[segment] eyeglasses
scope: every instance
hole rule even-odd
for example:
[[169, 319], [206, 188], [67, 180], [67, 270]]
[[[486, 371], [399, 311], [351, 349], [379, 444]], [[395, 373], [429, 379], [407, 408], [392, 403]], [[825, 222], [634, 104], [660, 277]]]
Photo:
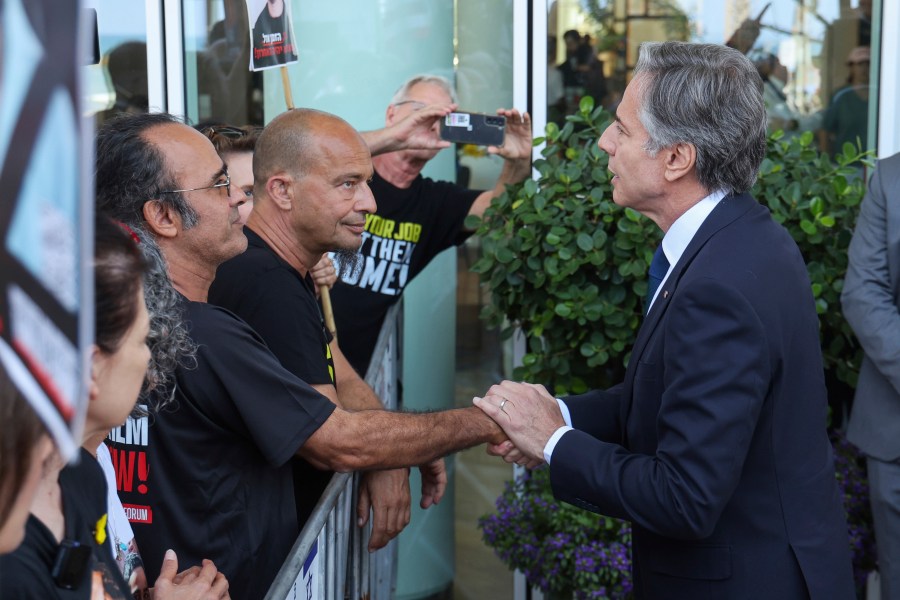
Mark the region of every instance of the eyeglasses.
[[209, 126], [201, 129], [201, 133], [210, 138], [216, 135], [221, 135], [233, 139], [237, 139], [248, 135], [253, 131], [250, 131], [236, 127], [225, 125], [221, 126]]
[[847, 64], [848, 66], [861, 65], [866, 65], [870, 64], [870, 60], [862, 60], [858, 61], [848, 61]]
[[394, 106], [398, 106], [406, 104], [412, 104], [416, 105], [413, 110], [418, 110], [427, 106], [425, 103], [419, 101], [413, 100], [404, 100], [399, 102], [394, 103]]
[[179, 193], [203, 190], [219, 188], [226, 188], [226, 193], [230, 198], [230, 188], [231, 182], [230, 177], [226, 172], [224, 175], [225, 181], [208, 186], [188, 189], [180, 189], [176, 190], [160, 191], [159, 194], [164, 194]]

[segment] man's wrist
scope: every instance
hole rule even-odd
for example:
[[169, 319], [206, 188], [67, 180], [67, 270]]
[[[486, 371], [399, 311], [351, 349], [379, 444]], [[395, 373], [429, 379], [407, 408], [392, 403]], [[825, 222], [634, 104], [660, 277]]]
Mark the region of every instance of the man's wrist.
[[543, 452], [544, 459], [547, 464], [551, 464], [552, 454], [557, 444], [564, 434], [574, 429], [567, 425], [565, 425], [558, 428], [550, 437], [544, 447]]

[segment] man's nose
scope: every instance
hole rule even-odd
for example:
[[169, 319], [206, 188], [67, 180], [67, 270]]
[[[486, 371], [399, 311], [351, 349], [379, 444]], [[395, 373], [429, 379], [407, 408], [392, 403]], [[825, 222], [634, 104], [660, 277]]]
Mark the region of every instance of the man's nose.
[[374, 214], [377, 209], [377, 205], [375, 199], [368, 182], [364, 182], [363, 185], [359, 186], [359, 192], [356, 204], [356, 211], [370, 214]]
[[236, 207], [241, 205], [245, 203], [248, 199], [248, 198], [241, 188], [237, 186], [232, 183], [230, 187], [228, 198], [228, 203], [230, 207]]
[[597, 144], [599, 148], [608, 154], [614, 154], [614, 145], [612, 144], [610, 132], [614, 124], [610, 124], [604, 131], [598, 140]]

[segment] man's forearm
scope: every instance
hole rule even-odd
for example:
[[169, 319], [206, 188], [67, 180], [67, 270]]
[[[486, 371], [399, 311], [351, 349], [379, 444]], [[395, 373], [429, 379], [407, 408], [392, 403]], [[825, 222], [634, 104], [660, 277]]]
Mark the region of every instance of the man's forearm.
[[378, 409], [383, 409], [384, 407], [382, 403], [373, 390], [367, 383], [354, 372], [350, 375], [338, 380], [337, 388], [337, 392], [340, 403], [343, 408], [350, 411], [356, 411]]
[[531, 173], [531, 162], [530, 157], [523, 158], [504, 160], [502, 169], [494, 188], [494, 195], [498, 196], [504, 192], [506, 185], [516, 184], [530, 177]]
[[317, 466], [343, 472], [367, 469], [388, 469], [422, 464], [443, 456], [486, 442], [497, 443], [506, 439], [502, 429], [480, 410], [473, 407], [430, 413], [402, 413], [379, 410], [352, 412], [336, 410], [300, 450], [301, 455]]
[[360, 134], [368, 146], [372, 156], [391, 152], [399, 148], [399, 144], [392, 134], [390, 128], [382, 128], [382, 129], [360, 132]]

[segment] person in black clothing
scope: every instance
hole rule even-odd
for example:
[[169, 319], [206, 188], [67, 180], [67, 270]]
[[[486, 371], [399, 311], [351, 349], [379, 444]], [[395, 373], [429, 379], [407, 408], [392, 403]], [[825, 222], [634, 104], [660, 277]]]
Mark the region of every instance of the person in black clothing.
[[[361, 134], [370, 148], [374, 169], [371, 187], [378, 209], [376, 214], [367, 216], [360, 250], [365, 262], [359, 273], [345, 273], [331, 294], [342, 351], [350, 363], [361, 375], [366, 375], [378, 335], [388, 309], [398, 301], [405, 286], [442, 250], [462, 243], [471, 233], [463, 225], [467, 215], [481, 216], [494, 198], [505, 191], [506, 185], [520, 182], [530, 176], [532, 143], [530, 115], [514, 109], [496, 111], [507, 118], [504, 147], [488, 147], [488, 152], [504, 158], [503, 168], [494, 187], [486, 191], [470, 190], [449, 182], [439, 182], [421, 176], [421, 171], [446, 143], [441, 144], [438, 131], [439, 120], [455, 106], [455, 92], [447, 80], [441, 77], [421, 75], [408, 80], [396, 93], [386, 112], [386, 128]], [[417, 135], [423, 140], [403, 139], [398, 148], [396, 133], [399, 125], [412, 116], [429, 117], [421, 122], [430, 126]], [[423, 145], [431, 138], [431, 147]]]
[[[156, 550], [172, 546], [192, 565], [207, 553], [229, 578], [231, 594], [237, 598], [262, 598], [299, 533], [289, 459], [299, 455], [317, 468], [334, 470], [387, 469], [426, 463], [449, 453], [484, 442], [500, 443], [504, 438], [498, 426], [473, 407], [428, 414], [392, 413], [384, 410], [348, 411], [336, 406], [284, 367], [246, 323], [227, 310], [207, 304], [208, 291], [219, 265], [247, 248], [237, 209], [243, 195], [232, 188], [227, 170], [207, 137], [163, 113], [127, 117], [108, 123], [98, 132], [96, 181], [98, 205], [160, 248], [198, 349], [195, 364], [176, 368], [175, 403], [150, 419], [130, 424], [111, 434], [112, 448], [119, 453], [143, 452], [144, 460], [122, 480], [119, 495], [132, 512], [131, 517], [151, 582], [159, 569]], [[338, 188], [360, 178], [348, 176], [332, 184]], [[362, 225], [350, 225], [349, 231], [362, 232]]]
[[[378, 398], [344, 358], [338, 343], [326, 330], [316, 299], [311, 272], [327, 251], [337, 251], [346, 266], [358, 253], [360, 233], [353, 228], [361, 228], [376, 206], [363, 180], [350, 177], [364, 175], [372, 168], [369, 150], [356, 131], [346, 122], [330, 114], [299, 108], [276, 117], [260, 137], [255, 156], [256, 183], [254, 193], [259, 199], [245, 229], [250, 244], [247, 251], [220, 266], [210, 291], [210, 301], [236, 313], [255, 329], [284, 366], [339, 406], [356, 411], [383, 407]], [[407, 469], [367, 472], [361, 482], [358, 507], [360, 520], [367, 522], [371, 505], [375, 511], [369, 549], [377, 549], [399, 533], [410, 520], [410, 498]], [[304, 522], [327, 482], [303, 465], [295, 466], [295, 486], [304, 481], [303, 493], [297, 492], [300, 522]], [[442, 459], [421, 466], [423, 487], [421, 506], [426, 508], [440, 500], [447, 480]], [[295, 200], [288, 212], [283, 202], [282, 193], [292, 194]], [[304, 174], [299, 180], [289, 179], [290, 170]], [[347, 183], [336, 186], [329, 182], [345, 176]]]
[[[25, 541], [14, 553], [0, 558], [0, 596], [12, 598], [108, 598], [118, 600], [132, 597], [132, 591], [123, 578], [106, 542], [107, 500], [106, 480], [95, 457], [96, 449], [111, 428], [123, 422], [132, 409], [145, 379], [150, 353], [147, 343], [150, 319], [144, 300], [142, 280], [144, 265], [140, 252], [128, 235], [102, 216], [96, 223], [95, 256], [95, 343], [92, 350], [88, 408], [81, 454], [78, 463], [64, 467], [58, 459], [44, 474], [27, 523]], [[177, 557], [169, 549], [163, 576], [158, 579], [154, 597], [158, 599], [175, 598], [228, 598], [228, 581], [208, 560], [201, 571], [189, 570], [177, 575]], [[55, 572], [61, 563], [71, 566]]]

